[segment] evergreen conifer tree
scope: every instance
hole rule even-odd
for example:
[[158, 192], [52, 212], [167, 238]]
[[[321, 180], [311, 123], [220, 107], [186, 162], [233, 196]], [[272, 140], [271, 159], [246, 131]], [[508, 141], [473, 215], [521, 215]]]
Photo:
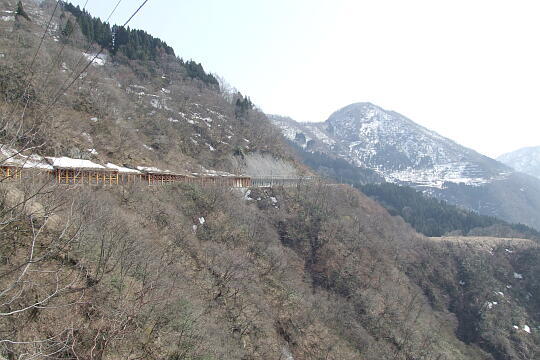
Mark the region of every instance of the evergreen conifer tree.
[[62, 30], [62, 35], [67, 38], [68, 37], [72, 34], [75, 28], [73, 22], [69, 19], [68, 19], [63, 29]]
[[19, 0], [17, 4], [16, 14], [17, 16], [21, 16], [26, 19], [26, 20], [31, 21], [30, 17], [28, 15], [25, 11], [23, 7], [22, 2]]

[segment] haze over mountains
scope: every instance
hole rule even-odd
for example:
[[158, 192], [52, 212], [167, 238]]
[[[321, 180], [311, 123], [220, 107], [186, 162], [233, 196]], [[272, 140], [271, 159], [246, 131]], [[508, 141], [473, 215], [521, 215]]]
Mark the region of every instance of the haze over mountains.
[[513, 168], [518, 171], [540, 178], [540, 146], [535, 147], [528, 147], [524, 148], [508, 153], [502, 155], [497, 158], [499, 161]]
[[524, 174], [517, 173], [511, 168], [495, 160], [480, 154], [417, 124], [397, 112], [385, 110], [370, 103], [355, 103], [334, 112], [324, 123], [298, 123], [291, 119], [277, 116], [270, 116], [271, 120], [281, 129], [285, 137], [309, 152], [320, 152], [345, 160], [356, 167], [370, 169], [389, 182], [412, 186], [440, 199], [477, 211], [482, 214], [500, 217], [513, 222], [520, 222], [540, 228], [540, 181]]

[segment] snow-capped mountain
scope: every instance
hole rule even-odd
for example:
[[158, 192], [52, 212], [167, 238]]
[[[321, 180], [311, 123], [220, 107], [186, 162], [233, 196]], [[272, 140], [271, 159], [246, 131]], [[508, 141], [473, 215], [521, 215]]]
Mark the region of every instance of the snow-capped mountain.
[[508, 153], [502, 155], [497, 158], [499, 161], [513, 168], [518, 171], [540, 178], [540, 146], [535, 147], [528, 147], [524, 148]]
[[325, 123], [296, 123], [290, 119], [273, 116], [271, 118], [275, 124], [281, 128], [284, 135], [309, 151], [331, 152], [356, 166], [374, 170], [390, 182], [400, 182], [418, 186], [442, 188], [448, 183], [462, 183], [468, 185], [479, 185], [506, 177], [512, 170], [496, 161], [479, 154], [417, 124], [396, 112], [388, 111], [369, 103], [356, 103], [337, 111]]
[[313, 153], [318, 152], [340, 158], [357, 167], [373, 170], [388, 182], [408, 185], [421, 189], [425, 193], [474, 210], [486, 215], [498, 216], [510, 221], [523, 223], [540, 228], [540, 181], [515, 171], [504, 164], [480, 154], [419, 125], [402, 115], [393, 111], [388, 111], [370, 103], [355, 103], [336, 111], [324, 123], [299, 123], [289, 118], [270, 115], [269, 118], [281, 129], [284, 136], [306, 151]]

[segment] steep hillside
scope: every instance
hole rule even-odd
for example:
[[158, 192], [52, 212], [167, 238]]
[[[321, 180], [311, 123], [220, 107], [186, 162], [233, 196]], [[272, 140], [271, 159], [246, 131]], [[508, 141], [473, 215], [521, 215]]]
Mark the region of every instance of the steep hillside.
[[295, 142], [289, 141], [291, 149], [302, 163], [308, 166], [322, 176], [326, 178], [348, 184], [358, 184], [377, 183], [384, 182], [384, 178], [374, 171], [370, 169], [357, 167], [343, 159], [323, 152], [313, 151], [307, 151]]
[[[522, 239], [432, 239], [419, 235], [399, 217], [393, 217], [379, 204], [350, 186], [311, 182], [289, 187], [236, 189], [179, 182], [150, 187], [140, 182], [118, 185], [59, 185], [43, 175], [20, 179], [0, 177], [0, 359], [138, 359], [199, 360], [274, 359], [303, 360], [320, 359], [529, 360], [540, 355], [540, 252], [537, 243]], [[164, 51], [126, 46], [125, 58], [108, 52], [86, 70], [76, 60], [91, 57], [84, 31], [62, 32], [69, 23], [83, 25], [66, 12], [53, 15], [53, 25], [38, 53], [40, 38], [56, 3], [23, 1], [26, 17], [13, 15], [14, 2], [0, 0], [6, 7], [0, 42], [0, 96], [0, 143], [49, 155], [69, 155], [121, 164], [162, 166], [178, 171], [199, 171], [206, 167], [251, 172], [274, 170], [284, 173], [302, 170], [265, 116], [253, 108], [249, 98], [219, 90], [206, 73], [192, 77], [188, 65], [168, 52], [164, 43], [135, 32]], [[64, 80], [75, 80], [78, 68], [82, 77], [69, 88], [62, 87]], [[56, 101], [54, 94], [60, 89], [63, 96]]]
[[[0, 40], [0, 92], [2, 96], [1, 111], [11, 117], [25, 115], [27, 128], [40, 127], [33, 145], [43, 155], [62, 155], [130, 165], [149, 165], [181, 172], [204, 171], [201, 167], [234, 172], [246, 172], [242, 158], [251, 154], [264, 153], [274, 158], [291, 162], [280, 134], [268, 122], [264, 114], [255, 109], [249, 99], [237, 92], [222, 90], [213, 76], [206, 73], [200, 64], [178, 58], [167, 44], [143, 32], [115, 27], [114, 31], [125, 36], [124, 43], [117, 39], [115, 48], [106, 48], [99, 54], [101, 37], [111, 37], [111, 27], [77, 8], [59, 6], [52, 17], [56, 1], [40, 2], [24, 1], [24, 8], [30, 20], [14, 15], [15, 1], [2, 0], [0, 10], [5, 13], [0, 25], [3, 36]], [[40, 47], [41, 36], [50, 18], [52, 21]], [[89, 34], [88, 27], [96, 30]]]
[[369, 184], [359, 186], [360, 190], [380, 203], [393, 215], [399, 215], [419, 232], [427, 236], [440, 236], [451, 233], [465, 235], [482, 234], [503, 237], [523, 237], [540, 241], [540, 232], [521, 224], [510, 224], [497, 218], [478, 214], [478, 213], [451, 205], [443, 201], [429, 197], [412, 188], [389, 183]]
[[335, 112], [325, 123], [301, 124], [299, 128], [294, 121], [272, 117], [273, 121], [282, 129], [286, 137], [307, 148], [329, 151], [357, 166], [374, 170], [390, 182], [399, 182], [428, 187], [441, 187], [448, 182], [478, 185], [503, 178], [511, 171], [507, 167], [426, 129], [397, 113], [386, 111], [370, 103], [356, 103]]
[[520, 172], [528, 174], [535, 177], [540, 178], [540, 146], [538, 147], [530, 147], [524, 148], [499, 156], [497, 160], [511, 167]]
[[388, 111], [369, 103], [356, 103], [348, 106], [336, 112], [324, 123], [309, 123], [299, 124], [288, 118], [270, 116], [271, 120], [280, 128], [285, 136], [307, 151], [314, 153], [324, 153], [344, 160], [357, 167], [372, 170], [389, 182], [412, 186], [428, 194], [486, 215], [500, 217], [508, 221], [540, 228], [540, 182], [534, 179], [518, 173], [505, 165], [475, 152], [418, 125], [396, 112]]
[[[182, 185], [157, 188], [140, 187], [112, 188], [85, 187], [67, 192], [62, 187], [42, 187], [38, 184], [17, 190], [9, 184], [2, 183], [0, 258], [0, 340], [0, 356], [16, 358], [23, 354], [55, 353], [62, 358], [99, 358], [122, 359], [127, 357], [181, 359], [380, 359], [533, 359], [539, 354], [538, 267], [540, 253], [534, 244], [525, 240], [431, 240], [418, 236], [400, 218], [393, 218], [373, 201], [349, 187], [311, 185], [288, 189], [253, 189], [243, 193], [224, 189]], [[23, 194], [34, 194], [41, 189], [25, 207], [14, 205]]]
[[359, 168], [338, 157], [316, 151], [311, 152], [298, 145], [294, 142], [290, 142], [296, 155], [301, 161], [323, 177], [342, 184], [349, 184], [360, 190], [380, 203], [393, 215], [399, 215], [417, 231], [427, 236], [440, 236], [450, 233], [468, 235], [478, 234], [511, 237], [525, 237], [531, 239], [540, 239], [540, 233], [534, 229], [522, 224], [512, 224], [493, 216], [481, 215], [474, 211], [465, 209], [427, 195], [419, 190], [415, 190], [409, 186], [388, 183], [374, 171], [366, 168]]

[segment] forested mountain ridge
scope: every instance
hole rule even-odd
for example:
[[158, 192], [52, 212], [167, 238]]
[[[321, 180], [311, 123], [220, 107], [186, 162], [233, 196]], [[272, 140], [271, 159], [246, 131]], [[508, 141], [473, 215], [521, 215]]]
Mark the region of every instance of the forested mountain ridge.
[[483, 215], [448, 204], [444, 201], [429, 197], [412, 188], [389, 183], [380, 184], [366, 184], [358, 187], [362, 192], [376, 200], [388, 210], [391, 215], [399, 215], [419, 232], [427, 236], [441, 236], [452, 234], [471, 236], [483, 235], [501, 237], [531, 238], [540, 241], [540, 232], [534, 229], [521, 224], [510, 224], [497, 218]]
[[[48, 123], [40, 132], [46, 134], [47, 142], [33, 144], [41, 155], [62, 155], [130, 165], [149, 165], [181, 172], [200, 172], [208, 168], [232, 172], [245, 172], [245, 157], [251, 154], [265, 154], [271, 158], [290, 163], [292, 168], [301, 166], [293, 164], [279, 133], [253, 105], [250, 99], [224, 84], [218, 85], [216, 77], [205, 72], [201, 64], [180, 59], [165, 42], [139, 30], [111, 26], [75, 7], [62, 3], [50, 18], [57, 3], [53, 1], [44, 1], [37, 4], [33, 1], [22, 2], [31, 22], [13, 14], [17, 2], [5, 0], [1, 3], [6, 12], [0, 27], [5, 36], [0, 39], [1, 66], [0, 95], [11, 104], [19, 107], [24, 100], [28, 100], [27, 113], [43, 114], [38, 118]], [[51, 23], [40, 48], [40, 38], [50, 19]], [[31, 75], [25, 74], [35, 53]], [[31, 59], [24, 62], [19, 59]]]
[[359, 168], [373, 171], [388, 182], [412, 186], [428, 194], [453, 204], [473, 210], [484, 215], [499, 217], [507, 221], [525, 224], [540, 229], [540, 181], [516, 172], [508, 166], [480, 154], [421, 126], [393, 111], [388, 111], [369, 103], [355, 103], [334, 112], [324, 123], [298, 123], [291, 119], [277, 116], [270, 116], [271, 120], [281, 129], [284, 136], [307, 151], [325, 153], [344, 160]]
[[[539, 357], [539, 277], [540, 251], [533, 241], [513, 239], [432, 239], [419, 235], [399, 217], [392, 216], [373, 200], [349, 186], [310, 182], [291, 187], [236, 189], [180, 183], [157, 186], [136, 183], [123, 186], [62, 186], [36, 176], [28, 181], [0, 178], [0, 359], [162, 359], [173, 360], [284, 359], [291, 360], [324, 359], [525, 360]], [[250, 99], [191, 77], [180, 61], [167, 54], [157, 60], [131, 60], [105, 52], [55, 104], [50, 97], [78, 72], [77, 59], [95, 56], [100, 46], [87, 50], [88, 42], [80, 30], [63, 39], [59, 12], [39, 51], [39, 42], [56, 2], [21, 2], [29, 19], [14, 15], [16, 1], [1, 0], [0, 43], [0, 122], [0, 144], [26, 146], [27, 151], [131, 164], [155, 165], [177, 171], [213, 168], [239, 172], [252, 167], [304, 171], [267, 117], [253, 108]]]
[[[70, 3], [64, 3], [64, 9], [72, 14], [75, 18], [83, 35], [90, 41], [99, 45], [109, 52], [112, 56], [119, 57], [124, 56], [131, 60], [158, 60], [165, 55], [175, 56], [174, 50], [160, 39], [155, 38], [144, 31], [126, 28], [116, 25], [111, 27], [108, 23], [103, 23], [101, 19], [93, 17], [85, 10], [81, 10], [79, 6], [74, 6]], [[217, 79], [211, 74], [206, 73], [201, 64], [191, 60], [185, 62], [181, 59], [178, 59], [180, 64], [184, 66], [189, 77], [198, 79], [209, 85], [220, 87]], [[61, 32], [65, 36], [69, 36], [74, 29], [73, 22], [68, 18]]]
[[387, 182], [375, 172], [369, 169], [357, 167], [338, 157], [316, 151], [309, 151], [290, 141], [291, 146], [299, 160], [308, 166], [320, 175], [339, 183], [352, 185], [377, 201], [388, 210], [390, 214], [400, 216], [417, 231], [427, 236], [441, 236], [450, 234], [471, 235], [483, 235], [503, 237], [524, 237], [540, 241], [540, 233], [534, 229], [521, 224], [510, 224], [505, 221], [492, 216], [481, 215], [471, 210], [467, 210], [450, 204], [445, 201], [430, 197], [420, 191], [405, 185], [399, 185]]

